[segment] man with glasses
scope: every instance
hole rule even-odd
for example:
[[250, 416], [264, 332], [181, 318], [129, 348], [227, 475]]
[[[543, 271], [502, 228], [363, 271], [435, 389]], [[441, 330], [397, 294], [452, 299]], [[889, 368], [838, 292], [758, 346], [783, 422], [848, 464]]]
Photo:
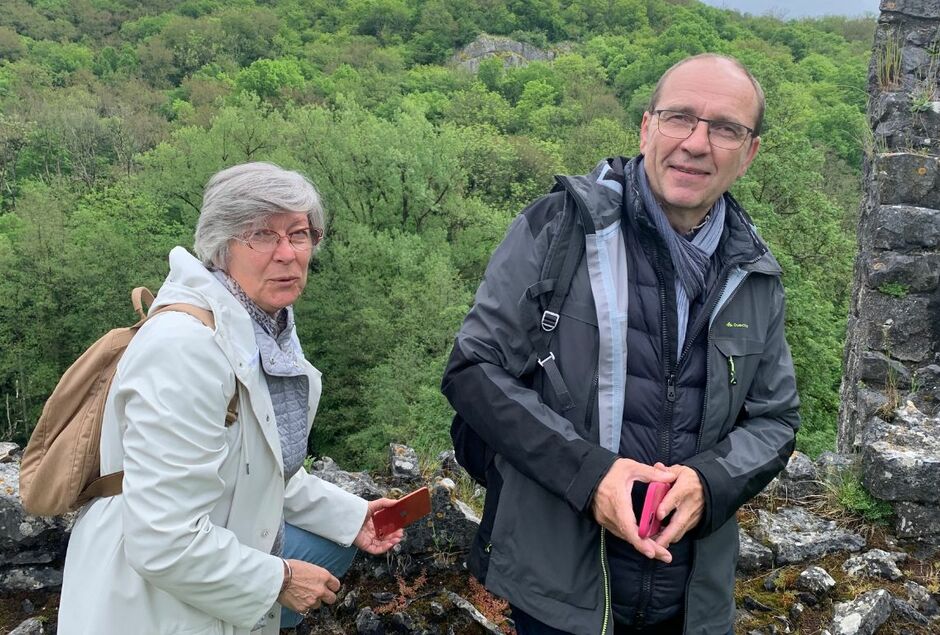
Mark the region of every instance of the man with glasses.
[[[668, 70], [659, 81], [641, 125], [641, 156], [603, 160], [589, 176], [559, 177], [555, 190], [531, 204], [514, 222], [490, 262], [472, 308], [459, 332], [441, 387], [458, 414], [452, 431], [459, 457], [483, 470], [488, 489], [482, 523], [468, 560], [473, 572], [494, 592], [510, 600], [518, 634], [638, 633], [723, 635], [732, 632], [738, 535], [735, 513], [785, 466], [800, 422], [793, 365], [784, 335], [784, 299], [780, 268], [746, 214], [726, 190], [745, 173], [759, 149], [764, 97], [757, 80], [735, 59], [707, 53], [683, 60]], [[641, 538], [637, 524], [648, 482], [668, 482], [672, 487], [655, 510], [664, 525], [659, 533]], [[570, 276], [548, 264], [565, 256], [564, 231], [578, 247]], [[571, 281], [559, 310], [546, 310], [556, 286], [564, 289], [566, 276]], [[467, 438], [479, 438], [485, 450], [471, 457]]]

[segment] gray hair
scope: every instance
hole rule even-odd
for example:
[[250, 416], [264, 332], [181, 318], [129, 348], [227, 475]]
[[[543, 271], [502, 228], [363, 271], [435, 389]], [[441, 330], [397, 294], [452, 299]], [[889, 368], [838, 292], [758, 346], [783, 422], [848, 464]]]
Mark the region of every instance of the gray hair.
[[756, 137], [760, 135], [762, 129], [765, 109], [765, 98], [764, 93], [758, 81], [741, 61], [731, 56], [715, 53], [701, 53], [681, 60], [668, 69], [660, 78], [654, 89], [649, 102], [648, 111], [651, 113], [656, 109], [665, 80], [676, 69], [690, 62], [703, 59], [723, 60], [730, 63], [747, 77], [755, 91], [758, 107], [753, 136]]
[[324, 214], [319, 193], [310, 181], [303, 175], [266, 162], [253, 162], [236, 165], [225, 169], [212, 176], [205, 187], [202, 204], [195, 232], [194, 250], [198, 258], [207, 266], [222, 268], [227, 266], [230, 240], [241, 234], [263, 225], [269, 216], [280, 213], [306, 213], [312, 229], [324, 231]]

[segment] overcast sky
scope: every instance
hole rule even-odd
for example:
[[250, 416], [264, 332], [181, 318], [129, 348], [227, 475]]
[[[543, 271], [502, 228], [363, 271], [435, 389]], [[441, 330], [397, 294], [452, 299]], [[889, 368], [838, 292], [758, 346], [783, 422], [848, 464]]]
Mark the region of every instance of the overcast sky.
[[832, 15], [860, 16], [866, 13], [878, 15], [880, 0], [701, 0], [706, 4], [722, 8], [732, 9], [744, 13], [763, 15], [772, 10], [774, 15], [785, 19], [811, 16]]

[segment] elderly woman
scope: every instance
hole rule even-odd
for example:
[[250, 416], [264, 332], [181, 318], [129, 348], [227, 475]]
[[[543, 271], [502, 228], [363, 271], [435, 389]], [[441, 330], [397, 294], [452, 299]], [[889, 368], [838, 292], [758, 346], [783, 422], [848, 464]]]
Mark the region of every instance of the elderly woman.
[[187, 313], [166, 310], [148, 319], [122, 357], [107, 399], [101, 438], [101, 474], [124, 470], [123, 495], [94, 500], [83, 509], [74, 526], [67, 555], [58, 622], [59, 635], [160, 634], [197, 635], [277, 633], [280, 624], [296, 626], [302, 613], [336, 601], [339, 582], [358, 548], [373, 554], [383, 553], [402, 539], [401, 531], [383, 538], [375, 534], [372, 513], [395, 502], [387, 499], [368, 502], [307, 473], [302, 466], [321, 390], [320, 372], [305, 359], [295, 329], [291, 305], [305, 288], [309, 261], [324, 233], [324, 217], [317, 191], [302, 175], [265, 163], [247, 163], [220, 171], [207, 184], [195, 237], [196, 259], [180, 246], [170, 252], [170, 272], [151, 309], [181, 303], [212, 311], [214, 330]]

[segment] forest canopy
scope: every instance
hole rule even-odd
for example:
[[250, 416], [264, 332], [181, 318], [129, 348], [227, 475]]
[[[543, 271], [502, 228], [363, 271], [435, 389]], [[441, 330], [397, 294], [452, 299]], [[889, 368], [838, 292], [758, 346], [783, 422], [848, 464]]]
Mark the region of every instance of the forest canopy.
[[[0, 438], [24, 442], [63, 369], [107, 329], [133, 322], [128, 291], [138, 284], [158, 288], [167, 272], [166, 254], [174, 244], [190, 247], [203, 187], [211, 173], [235, 163], [260, 159], [305, 172], [323, 193], [328, 215], [327, 237], [304, 295], [295, 307], [299, 334], [308, 357], [325, 375], [311, 450], [354, 467], [376, 466], [390, 441], [407, 442], [427, 455], [448, 447], [450, 410], [438, 387], [444, 362], [490, 253], [520, 209], [552, 187], [554, 174], [586, 172], [604, 157], [637, 153], [639, 122], [656, 79], [675, 61], [708, 50], [737, 56], [753, 71], [768, 97], [759, 158], [732, 191], [749, 211], [783, 267], [788, 297], [787, 331], [797, 369], [804, 421], [797, 446], [811, 453], [833, 448], [863, 154], [870, 149], [865, 117], [867, 69], [874, 19], [782, 20], [738, 14], [682, 0], [282, 0], [6, 0], [0, 16], [0, 394], [5, 408]], [[482, 61], [474, 72], [452, 62], [453, 55], [482, 34], [506, 36], [552, 53], [551, 59], [510, 67], [499, 55]]]

